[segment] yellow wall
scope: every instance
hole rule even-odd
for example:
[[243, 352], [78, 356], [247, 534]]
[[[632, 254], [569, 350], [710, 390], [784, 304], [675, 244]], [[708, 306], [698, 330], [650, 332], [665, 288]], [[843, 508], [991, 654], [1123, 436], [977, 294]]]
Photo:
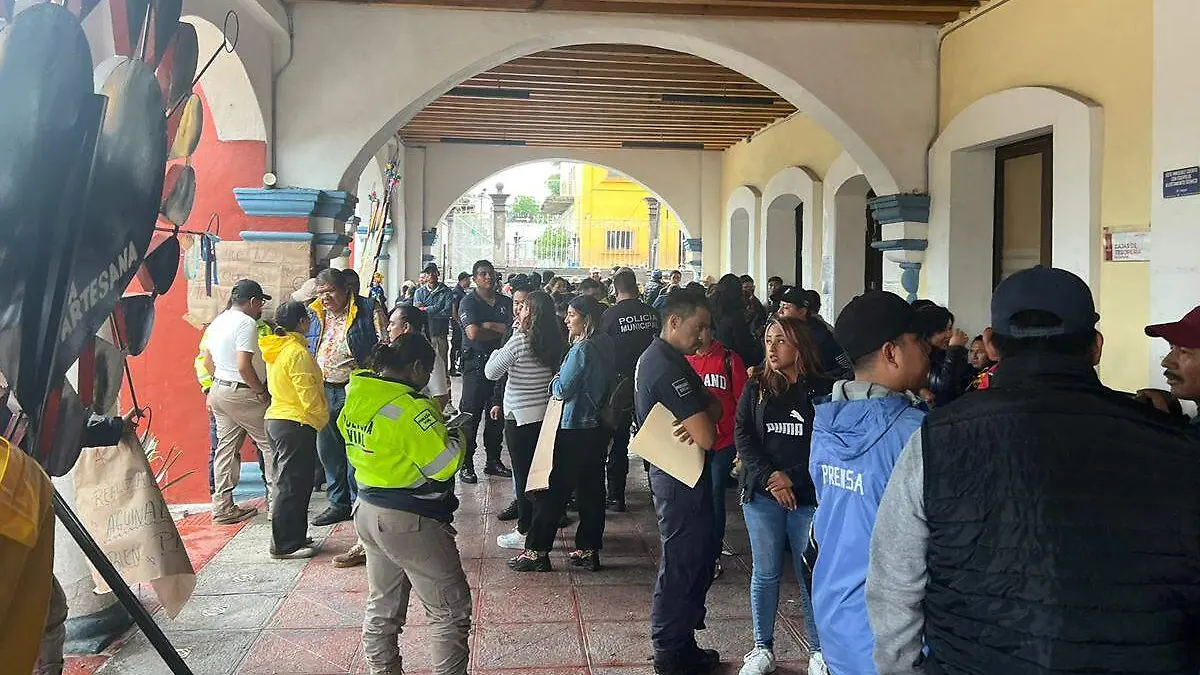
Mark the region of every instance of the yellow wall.
[[[1103, 227], [1124, 228], [1149, 226], [1152, 141], [1153, 0], [1006, 0], [982, 16], [948, 33], [942, 48], [940, 118], [942, 129], [969, 104], [991, 93], [1019, 86], [1055, 86], [1087, 97], [1103, 105], [1105, 130], [1102, 178], [1101, 217]], [[1101, 327], [1108, 340], [1100, 373], [1108, 385], [1130, 390], [1145, 385], [1149, 345], [1141, 330], [1148, 319], [1149, 263], [1102, 263], [1098, 296]]]
[[[843, 152], [841, 145], [821, 127], [806, 116], [798, 114], [756, 135], [749, 141], [743, 141], [725, 151], [722, 156], [722, 209], [734, 190], [742, 185], [750, 185], [762, 190], [773, 176], [781, 170], [793, 166], [806, 166], [822, 178], [833, 163]], [[706, 244], [705, 256], [709, 255], [709, 248]], [[727, 222], [721, 231], [726, 234]]]
[[[583, 165], [576, 187], [576, 219], [580, 240], [580, 265], [585, 268], [598, 267], [608, 268], [618, 264], [634, 267], [647, 266], [649, 251], [649, 206], [644, 199], [654, 196], [637, 182], [600, 166]], [[658, 269], [675, 269], [679, 262], [680, 221], [663, 203], [660, 214]], [[607, 234], [610, 230], [632, 232], [632, 250], [626, 251], [607, 249]]]

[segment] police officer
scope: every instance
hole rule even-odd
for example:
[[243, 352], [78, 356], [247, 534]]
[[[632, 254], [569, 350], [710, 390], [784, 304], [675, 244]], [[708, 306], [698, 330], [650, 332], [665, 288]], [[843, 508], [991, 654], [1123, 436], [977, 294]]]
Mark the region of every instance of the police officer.
[[471, 619], [471, 595], [450, 525], [459, 503], [454, 494], [454, 476], [462, 462], [464, 441], [460, 431], [447, 429], [439, 405], [419, 392], [429, 381], [436, 356], [432, 345], [420, 334], [399, 335], [390, 345], [377, 345], [373, 357], [376, 372], [358, 371], [352, 375], [338, 426], [346, 440], [348, 461], [354, 466], [360, 488], [354, 517], [355, 529], [366, 550], [368, 592], [363, 629], [363, 654], [372, 674], [379, 675], [402, 672], [397, 637], [405, 624], [410, 592], [414, 591], [426, 608], [430, 625], [428, 640], [435, 675], [465, 675], [469, 659], [468, 637]]
[[[713, 536], [712, 483], [707, 461], [703, 475], [693, 489], [655, 466], [650, 469], [651, 492], [658, 517], [662, 547], [659, 572], [652, 600], [651, 627], [655, 672], [659, 675], [695, 675], [708, 672], [720, 662], [716, 651], [699, 649], [693, 632], [704, 627], [706, 595], [711, 584], [717, 552]], [[700, 345], [700, 333], [712, 324], [706, 299], [698, 292], [676, 292], [670, 297], [663, 311], [663, 328], [638, 361], [635, 376], [635, 422], [639, 428], [656, 404], [661, 404], [675, 417], [679, 435], [710, 453], [716, 438], [716, 424], [721, 416], [721, 407], [683, 356], [695, 353]]]
[[502, 463], [503, 421], [482, 414], [492, 401], [495, 393], [495, 382], [487, 379], [483, 369], [492, 352], [501, 346], [513, 322], [513, 300], [497, 291], [497, 272], [490, 261], [480, 260], [473, 265], [474, 290], [466, 294], [459, 304], [459, 320], [463, 330], [463, 344], [462, 391], [459, 409], [472, 415], [466, 426], [467, 442], [467, 461], [462, 464], [461, 478], [465, 484], [478, 482], [473, 463], [480, 420], [484, 422], [484, 442], [487, 459], [484, 472], [488, 475], [510, 478], [513, 472]]

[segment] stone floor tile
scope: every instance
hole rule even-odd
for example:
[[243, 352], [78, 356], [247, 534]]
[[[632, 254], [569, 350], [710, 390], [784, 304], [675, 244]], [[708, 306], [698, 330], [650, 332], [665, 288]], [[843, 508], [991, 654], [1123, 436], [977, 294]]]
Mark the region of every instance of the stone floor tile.
[[[730, 619], [710, 618], [706, 620], [707, 630], [697, 631], [697, 641], [702, 648], [714, 649], [718, 651], [724, 661], [740, 663], [744, 654], [751, 650], [754, 644], [752, 623], [746, 619]], [[776, 625], [774, 652], [778, 661], [797, 661], [808, 657], [807, 650], [799, 645], [789, 631], [785, 630], [783, 625]]]
[[[257, 634], [251, 631], [213, 630], [167, 632], [168, 638], [195, 675], [228, 675], [233, 672], [246, 656]], [[99, 673], [103, 675], [145, 675], [169, 672], [158, 653], [144, 636], [138, 633], [116, 652]]]
[[296, 586], [297, 590], [321, 590], [332, 593], [358, 592], [365, 595], [368, 585], [365, 567], [347, 568], [336, 568], [327, 562], [315, 560], [305, 567], [299, 576]]
[[716, 619], [743, 619], [748, 621], [751, 616], [749, 587], [738, 584], [723, 583], [725, 584], [714, 584], [710, 589], [706, 597], [707, 616]]
[[581, 616], [585, 622], [628, 621], [649, 621], [650, 607], [653, 591], [652, 584], [609, 586], [581, 586], [576, 588]]
[[653, 584], [657, 576], [658, 561], [648, 556], [615, 556], [611, 557], [601, 554], [602, 570], [596, 573], [579, 569], [571, 569], [572, 583], [582, 586], [638, 585]]
[[[538, 573], [530, 572], [515, 572], [507, 567], [507, 558], [489, 558], [482, 560], [481, 573], [481, 587], [486, 588], [496, 586], [500, 587], [535, 586], [565, 586], [571, 583], [571, 571], [564, 558], [559, 558], [552, 560], [553, 568], [551, 572]], [[509, 551], [510, 556], [518, 555], [519, 551]]]
[[650, 664], [653, 654], [650, 639], [649, 621], [642, 620], [616, 622], [594, 622], [584, 621], [583, 625], [585, 642], [590, 665], [594, 673], [597, 666], [644, 666]]
[[476, 624], [499, 624], [565, 622], [577, 622], [579, 618], [571, 587], [565, 586], [522, 585], [510, 588], [501, 586], [485, 587], [480, 591]]
[[476, 626], [475, 650], [472, 656], [472, 671], [484, 671], [490, 669], [518, 669], [559, 666], [566, 667], [581, 667], [586, 665], [583, 651], [578, 622], [564, 623], [550, 623]]
[[94, 675], [100, 667], [104, 666], [111, 658], [109, 655], [101, 654], [102, 655], [82, 656], [68, 656], [65, 660], [63, 675]]
[[356, 672], [360, 661], [360, 633], [358, 629], [322, 629], [318, 630], [268, 630], [262, 632], [251, 648], [240, 668], [236, 671], [238, 675], [341, 675]]
[[287, 596], [268, 625], [269, 629], [304, 629], [357, 627], [362, 625], [366, 597], [366, 593], [338, 593], [316, 590], [295, 590]]
[[245, 630], [262, 628], [274, 614], [282, 598], [278, 595], [246, 594], [240, 595], [206, 596], [193, 596], [175, 619], [170, 619], [161, 611], [154, 617], [164, 631], [197, 630]]
[[253, 566], [233, 563], [211, 563], [198, 574], [194, 595], [233, 595], [250, 593], [271, 594], [284, 594], [295, 586], [302, 569], [294, 565], [274, 565], [272, 560], [260, 565]]

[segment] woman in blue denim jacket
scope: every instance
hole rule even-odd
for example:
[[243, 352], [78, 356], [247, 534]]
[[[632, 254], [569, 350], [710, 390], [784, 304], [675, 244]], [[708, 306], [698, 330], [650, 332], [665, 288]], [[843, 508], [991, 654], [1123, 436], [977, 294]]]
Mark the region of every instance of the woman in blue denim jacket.
[[599, 423], [599, 410], [606, 400], [615, 375], [615, 353], [611, 338], [600, 331], [604, 307], [592, 296], [578, 296], [569, 303], [565, 321], [572, 345], [551, 386], [552, 395], [563, 402], [563, 416], [556, 436], [553, 466], [547, 490], [537, 493], [533, 501], [533, 516], [523, 552], [509, 561], [509, 567], [517, 571], [550, 571], [549, 554], [570, 494], [575, 493], [580, 519], [575, 538], [576, 550], [569, 554], [571, 565], [594, 571], [600, 570], [600, 556], [605, 520], [605, 456], [611, 432]]

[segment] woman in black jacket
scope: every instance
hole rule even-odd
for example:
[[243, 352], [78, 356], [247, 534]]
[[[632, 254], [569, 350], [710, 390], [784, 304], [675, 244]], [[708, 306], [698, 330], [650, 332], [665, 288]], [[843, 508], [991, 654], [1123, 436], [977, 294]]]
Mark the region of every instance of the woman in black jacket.
[[751, 364], [761, 363], [763, 357], [762, 346], [755, 338], [745, 318], [745, 302], [742, 292], [742, 280], [736, 275], [726, 274], [718, 282], [711, 299], [713, 310], [713, 324], [714, 338], [739, 355], [744, 363]]
[[[833, 381], [820, 375], [820, 360], [807, 328], [796, 318], [773, 319], [766, 327], [764, 342], [766, 357], [763, 367], [755, 369], [739, 401], [736, 417], [735, 441], [741, 464], [739, 483], [744, 515], [750, 537], [753, 568], [750, 591], [755, 643], [753, 650], [746, 655], [743, 673], [765, 673], [774, 671], [773, 641], [785, 547], [790, 544], [798, 580], [804, 577], [801, 558], [809, 543], [811, 524], [817, 503], [814, 485], [808, 470], [814, 400], [830, 394]], [[814, 653], [820, 650], [812, 613], [810, 592], [801, 584], [801, 596], [807, 634]]]
[[930, 360], [931, 364], [929, 390], [932, 394], [932, 401], [926, 396], [927, 401], [935, 407], [945, 406], [966, 392], [977, 374], [976, 370], [970, 365], [967, 347], [968, 337], [963, 331], [954, 329], [955, 317], [948, 309], [935, 305], [925, 305], [917, 311], [917, 321], [923, 337], [931, 346]]

